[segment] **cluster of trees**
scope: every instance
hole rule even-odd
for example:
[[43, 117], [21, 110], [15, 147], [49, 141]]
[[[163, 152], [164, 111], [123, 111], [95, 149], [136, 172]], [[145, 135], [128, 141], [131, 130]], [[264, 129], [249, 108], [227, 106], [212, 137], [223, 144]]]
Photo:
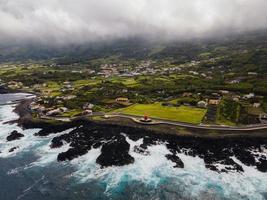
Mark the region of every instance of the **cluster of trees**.
[[227, 120], [234, 123], [238, 123], [240, 114], [240, 108], [241, 108], [239, 103], [234, 101], [230, 99], [224, 98], [219, 105], [217, 111], [217, 119], [223, 121]]

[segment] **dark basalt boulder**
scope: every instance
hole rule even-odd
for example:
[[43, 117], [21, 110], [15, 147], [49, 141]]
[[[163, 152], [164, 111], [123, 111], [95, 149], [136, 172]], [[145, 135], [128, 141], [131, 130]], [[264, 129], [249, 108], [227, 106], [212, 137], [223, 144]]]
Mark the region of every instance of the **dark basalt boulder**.
[[150, 152], [146, 149], [145, 149], [140, 146], [134, 146], [134, 152], [144, 155], [150, 155]]
[[259, 163], [257, 163], [257, 169], [262, 172], [267, 172], [267, 160], [265, 159], [260, 158], [259, 161]]
[[248, 166], [255, 166], [256, 161], [255, 160], [254, 156], [251, 154], [252, 153], [248, 151], [243, 149], [234, 149], [234, 153], [237, 159], [241, 161], [243, 163]]
[[9, 149], [9, 152], [13, 152], [19, 147], [13, 147]]
[[116, 139], [106, 143], [102, 146], [101, 151], [101, 155], [97, 158], [96, 163], [100, 164], [102, 167], [115, 166], [120, 166], [127, 165], [133, 163], [134, 163], [134, 158], [128, 153], [130, 148], [130, 146], [128, 142], [126, 140], [124, 136], [118, 136], [120, 137], [116, 137]]
[[80, 148], [71, 148], [65, 152], [60, 153], [57, 158], [58, 162], [59, 161], [71, 160], [87, 153], [88, 151], [88, 149]]
[[101, 153], [96, 162], [103, 167], [113, 166], [119, 166], [129, 164], [134, 162], [134, 158], [129, 155], [129, 151], [130, 145], [126, 142], [125, 134], [130, 139], [136, 141], [142, 139], [143, 143], [133, 148], [134, 152], [149, 156], [148, 147], [152, 145], [165, 144], [170, 153], [166, 158], [175, 163], [177, 167], [183, 167], [183, 163], [179, 157], [175, 156], [177, 152], [190, 156], [197, 157], [203, 159], [207, 168], [214, 171], [227, 173], [231, 171], [238, 172], [243, 172], [243, 167], [231, 158], [234, 157], [246, 165], [257, 167], [258, 171], [267, 172], [266, 162], [267, 158], [256, 152], [262, 152], [262, 147], [265, 147], [267, 143], [267, 138], [263, 137], [228, 137], [214, 138], [194, 136], [180, 136], [165, 134], [156, 134], [152, 131], [131, 127], [108, 124], [100, 124], [102, 123], [75, 121], [66, 125], [61, 124], [53, 126], [46, 126], [46, 130], [42, 131], [37, 135], [46, 135], [46, 131], [52, 133], [56, 133], [71, 128], [75, 128], [67, 133], [54, 137], [51, 144], [51, 148], [57, 148], [68, 142], [71, 148], [67, 151], [59, 154], [58, 159], [60, 161], [69, 160], [85, 154], [92, 148], [102, 148]]
[[184, 168], [184, 164], [181, 159], [177, 156], [173, 154], [169, 154], [165, 155], [167, 159], [175, 163], [176, 165], [175, 164], [174, 168]]
[[[216, 163], [216, 162], [209, 163], [207, 164], [206, 162], [205, 167], [213, 171], [215, 171], [219, 173], [221, 172], [226, 173], [230, 172], [228, 171], [240, 172], [244, 172], [243, 167], [238, 164], [234, 162], [231, 158], [228, 158], [228, 159], [221, 161]], [[221, 168], [220, 169], [216, 166], [219, 164], [221, 165]]]
[[15, 130], [13, 131], [12, 131], [6, 139], [8, 140], [6, 141], [11, 141], [21, 139], [19, 138], [24, 137], [24, 135]]

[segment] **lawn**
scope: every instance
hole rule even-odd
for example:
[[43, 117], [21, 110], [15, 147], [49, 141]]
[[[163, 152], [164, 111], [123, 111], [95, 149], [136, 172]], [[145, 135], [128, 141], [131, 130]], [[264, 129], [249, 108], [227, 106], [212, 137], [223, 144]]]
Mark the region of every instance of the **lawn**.
[[118, 77], [114, 77], [110, 79], [111, 82], [116, 83], [121, 83], [127, 87], [134, 87], [139, 85], [139, 83], [133, 78], [124, 78]]
[[88, 85], [92, 85], [90, 86], [95, 85], [96, 85], [102, 82], [101, 81], [100, 79], [87, 79], [85, 80], [78, 80], [73, 82], [74, 87], [80, 87]]
[[70, 110], [62, 114], [61, 116], [66, 117], [74, 117], [76, 115], [81, 113], [83, 111], [76, 109], [72, 110]]
[[135, 79], [131, 78], [127, 78], [129, 79], [125, 79], [123, 82], [124, 85], [127, 86], [131, 86], [129, 87], [134, 86], [138, 85], [138, 83]]
[[195, 108], [186, 106], [172, 107], [165, 107], [160, 104], [162, 103], [155, 103], [153, 104], [135, 104], [126, 108], [116, 110], [113, 112], [119, 112], [125, 114], [135, 115], [139, 116], [148, 115], [149, 117], [162, 119], [176, 121], [189, 123], [196, 124], [200, 124], [202, 120], [206, 113], [206, 109]]

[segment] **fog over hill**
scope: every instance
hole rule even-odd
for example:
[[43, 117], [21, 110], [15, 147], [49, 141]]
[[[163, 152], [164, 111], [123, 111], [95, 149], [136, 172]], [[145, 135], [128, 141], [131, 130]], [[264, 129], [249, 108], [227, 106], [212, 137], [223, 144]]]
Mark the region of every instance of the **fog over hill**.
[[103, 0], [99, 1], [87, 0], [19, 0], [0, 0], [0, 45], [5, 46], [25, 44], [39, 44], [51, 46], [58, 46], [74, 44], [81, 44], [100, 41], [108, 41], [116, 39], [124, 39], [136, 37], [159, 41], [182, 40], [187, 39], [208, 37], [216, 35], [223, 35], [226, 33], [239, 33], [263, 29], [267, 28], [267, 0], [160, 0]]

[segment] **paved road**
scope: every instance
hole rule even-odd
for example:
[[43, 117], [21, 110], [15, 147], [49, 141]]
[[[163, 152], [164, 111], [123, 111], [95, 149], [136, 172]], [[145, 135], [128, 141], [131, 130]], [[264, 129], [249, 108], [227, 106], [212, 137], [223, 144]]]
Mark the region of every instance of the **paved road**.
[[[207, 130], [227, 131], [246, 131], [267, 130], [267, 124], [261, 124], [251, 125], [236, 127], [227, 126], [211, 125], [196, 125], [187, 123], [171, 121], [169, 120], [165, 120], [154, 118], [152, 119], [155, 120], [151, 123], [147, 123], [141, 122], [139, 121], [140, 117], [141, 116], [132, 115], [128, 115], [119, 113], [115, 113], [107, 115], [104, 115], [104, 113], [96, 113], [98, 114], [92, 116], [107, 116], [110, 118], [115, 117], [119, 117], [133, 120], [135, 122], [140, 124], [151, 125], [157, 125], [161, 124], [168, 125], [172, 125], [181, 127], [198, 129]], [[76, 118], [70, 118], [50, 117], [41, 117], [44, 119], [52, 119], [62, 121], [70, 121]]]
[[[248, 131], [263, 130], [267, 129], [267, 124], [261, 124], [251, 125], [236, 127], [227, 126], [205, 125], [195, 125], [186, 123], [170, 121], [168, 120], [164, 120], [153, 118], [155, 121], [156, 122], [150, 124], [152, 125], [161, 124], [178, 126], [188, 128], [200, 129], [205, 130], [209, 130], [228, 131]], [[137, 121], [136, 118], [140, 118], [140, 116], [131, 115], [119, 114], [121, 113], [118, 113], [109, 115], [111, 117], [120, 117], [130, 119], [136, 122]], [[140, 124], [146, 124], [148, 123], [144, 123], [140, 122]]]

